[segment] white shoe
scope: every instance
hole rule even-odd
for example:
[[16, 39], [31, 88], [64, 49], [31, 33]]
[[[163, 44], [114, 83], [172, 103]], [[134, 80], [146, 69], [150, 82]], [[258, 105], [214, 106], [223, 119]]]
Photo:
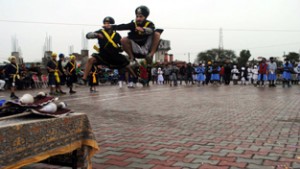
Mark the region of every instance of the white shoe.
[[129, 82], [128, 84], [128, 88], [133, 88], [133, 82]]
[[122, 88], [122, 81], [117, 82], [119, 83], [119, 88]]

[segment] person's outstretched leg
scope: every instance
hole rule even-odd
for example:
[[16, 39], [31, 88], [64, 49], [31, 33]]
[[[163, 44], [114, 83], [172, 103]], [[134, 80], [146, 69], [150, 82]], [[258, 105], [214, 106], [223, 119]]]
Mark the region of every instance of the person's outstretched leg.
[[91, 71], [91, 69], [93, 65], [96, 61], [96, 58], [92, 57], [93, 58], [89, 58], [87, 63], [86, 64], [83, 77], [81, 78], [85, 81], [86, 81], [90, 71]]
[[130, 62], [131, 61], [133, 61], [134, 56], [133, 54], [132, 47], [130, 39], [129, 39], [126, 37], [125, 37], [121, 39], [121, 42], [123, 50], [128, 54]]
[[158, 32], [154, 32], [153, 37], [151, 48], [149, 55], [150, 56], [153, 58], [154, 55], [157, 50], [159, 44], [160, 38], [160, 33]]

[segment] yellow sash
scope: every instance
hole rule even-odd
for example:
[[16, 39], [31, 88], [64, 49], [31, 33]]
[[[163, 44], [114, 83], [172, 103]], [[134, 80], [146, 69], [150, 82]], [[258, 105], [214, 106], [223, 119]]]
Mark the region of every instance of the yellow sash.
[[[114, 37], [116, 33], [117, 32], [113, 32], [113, 33], [110, 37], [109, 34], [104, 30], [102, 30], [103, 33], [109, 42], [116, 48], [118, 48], [118, 45], [112, 40]], [[105, 47], [107, 45], [106, 43]]]
[[12, 78], [13, 78], [13, 82], [15, 82], [16, 78], [19, 79], [20, 79], [20, 76], [18, 72], [19, 72], [19, 68], [17, 64], [16, 65], [12, 64], [11, 65], [16, 69], [16, 73], [15, 74], [11, 74]]
[[93, 48], [94, 49], [98, 52], [100, 51], [100, 48], [96, 45], [94, 45]]
[[69, 72], [71, 75], [73, 71], [74, 71], [76, 67], [76, 62], [73, 64], [70, 60], [70, 64], [72, 65], [72, 68]]
[[[148, 20], [143, 27], [143, 28], [147, 28], [150, 23]], [[142, 34], [142, 32], [140, 31], [138, 31], [138, 34]], [[133, 23], [135, 23], [135, 27], [138, 27], [136, 22]]]
[[57, 83], [60, 83], [59, 70], [57, 68], [58, 66], [57, 61], [56, 63], [53, 59], [52, 61], [56, 66], [54, 71], [54, 75]]
[[96, 76], [97, 68], [98, 67], [94, 66], [95, 70], [92, 75], [93, 77], [93, 83], [96, 83], [97, 81]]
[[57, 68], [54, 72], [54, 75], [57, 83], [60, 83], [60, 79], [59, 74]]

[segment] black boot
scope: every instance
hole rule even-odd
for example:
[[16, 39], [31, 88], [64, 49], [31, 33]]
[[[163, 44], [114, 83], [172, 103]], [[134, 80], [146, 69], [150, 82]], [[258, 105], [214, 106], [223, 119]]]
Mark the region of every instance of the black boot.
[[71, 86], [70, 89], [69, 93], [72, 94], [76, 93], [77, 92], [73, 90]]
[[10, 98], [13, 99], [18, 99], [20, 98], [13, 93], [12, 92]]

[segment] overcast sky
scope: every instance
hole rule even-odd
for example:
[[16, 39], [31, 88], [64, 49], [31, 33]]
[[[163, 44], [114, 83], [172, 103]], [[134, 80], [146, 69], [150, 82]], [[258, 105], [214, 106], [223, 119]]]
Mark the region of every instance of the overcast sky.
[[[40, 61], [43, 53], [42, 48], [47, 34], [52, 37], [52, 48], [54, 52], [59, 53], [69, 54], [69, 46], [74, 45], [74, 52], [79, 52], [82, 48], [81, 39], [82, 31], [86, 32], [98, 30], [105, 16], [110, 16], [114, 17], [117, 24], [122, 23], [127, 23], [135, 18], [135, 8], [141, 5], [147, 5], [150, 9], [150, 15], [148, 19], [154, 22], [157, 27], [166, 29], [160, 38], [170, 40], [172, 49], [169, 53], [174, 54], [175, 59], [187, 61], [189, 52], [192, 61], [199, 52], [219, 47], [219, 29], [223, 28], [223, 43], [224, 49], [233, 49], [238, 56], [241, 49], [249, 49], [253, 57], [262, 56], [266, 57], [275, 56], [282, 56], [284, 52], [300, 52], [300, 0], [105, 0], [31, 0], [0, 0], [0, 60], [6, 60], [12, 51], [12, 37], [16, 35], [20, 47], [25, 61]], [[92, 53], [92, 46], [97, 42], [92, 39], [89, 43], [89, 48]], [[122, 31], [121, 35], [126, 36], [127, 32]], [[56, 24], [40, 24], [42, 23], [58, 23]], [[13, 21], [26, 21], [23, 23]]]

